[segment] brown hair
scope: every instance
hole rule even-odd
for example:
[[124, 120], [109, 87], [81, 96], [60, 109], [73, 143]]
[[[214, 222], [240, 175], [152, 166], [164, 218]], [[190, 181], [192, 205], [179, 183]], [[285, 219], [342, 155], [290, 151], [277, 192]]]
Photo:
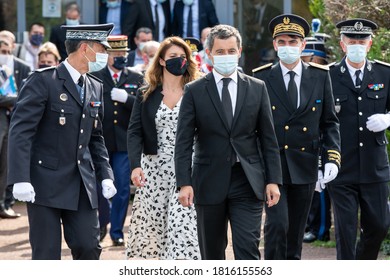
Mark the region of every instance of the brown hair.
[[159, 62], [160, 58], [163, 59], [168, 49], [174, 45], [179, 47], [183, 49], [186, 55], [186, 58], [188, 62], [188, 66], [186, 71], [182, 77], [182, 86], [196, 79], [200, 76], [195, 59], [192, 57], [192, 53], [190, 48], [181, 37], [173, 36], [173, 37], [169, 37], [162, 41], [156, 53], [152, 63], [148, 68], [145, 74], [145, 79], [146, 85], [143, 90], [143, 99], [146, 100], [151, 93], [163, 82], [163, 66], [161, 66]]

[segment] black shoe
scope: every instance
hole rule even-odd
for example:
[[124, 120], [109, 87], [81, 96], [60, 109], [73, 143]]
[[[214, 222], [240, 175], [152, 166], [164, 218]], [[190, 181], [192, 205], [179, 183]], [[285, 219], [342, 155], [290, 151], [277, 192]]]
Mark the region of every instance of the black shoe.
[[124, 240], [123, 238], [119, 238], [114, 240], [113, 241], [113, 246], [124, 246], [125, 244]]
[[4, 219], [13, 219], [21, 217], [21, 214], [20, 213], [16, 213], [12, 208], [7, 208], [9, 209], [4, 209], [0, 211], [0, 217]]
[[104, 227], [100, 227], [100, 241], [101, 243], [107, 234], [107, 226], [102, 226]]
[[309, 231], [310, 232], [305, 233], [304, 235], [303, 242], [306, 243], [310, 243], [314, 242], [317, 238], [316, 235]]

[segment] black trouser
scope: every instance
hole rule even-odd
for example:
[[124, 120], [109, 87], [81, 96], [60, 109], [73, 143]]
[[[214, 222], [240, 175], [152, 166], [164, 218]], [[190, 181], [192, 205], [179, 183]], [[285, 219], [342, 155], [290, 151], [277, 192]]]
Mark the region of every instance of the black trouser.
[[[369, 260], [376, 259], [382, 242], [386, 236], [390, 225], [390, 216], [388, 202], [389, 190], [387, 181], [383, 183], [365, 184], [337, 185], [328, 184], [328, 189], [333, 207], [335, 222], [337, 259], [350, 260], [356, 259]], [[356, 245], [357, 238], [359, 214], [360, 207], [360, 239]]]
[[217, 205], [196, 205], [199, 243], [202, 259], [209, 260], [225, 259], [225, 251], [228, 243], [227, 230], [229, 220], [231, 228], [234, 256], [236, 260], [258, 260], [261, 258], [259, 248], [262, 211], [262, 203], [255, 195], [240, 164], [235, 164], [232, 168], [230, 188], [227, 199], [222, 203]]
[[269, 208], [266, 206], [266, 216], [264, 232], [264, 252], [266, 261], [267, 260], [301, 259], [301, 255], [303, 238], [307, 219], [312, 199], [316, 183], [299, 185], [291, 184], [286, 184], [279, 188], [281, 195], [278, 204]]

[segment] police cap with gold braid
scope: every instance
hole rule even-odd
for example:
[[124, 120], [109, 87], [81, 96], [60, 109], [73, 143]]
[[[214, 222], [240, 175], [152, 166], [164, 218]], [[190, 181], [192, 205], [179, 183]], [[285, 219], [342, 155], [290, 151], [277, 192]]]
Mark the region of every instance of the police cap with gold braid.
[[298, 36], [303, 38], [308, 36], [310, 30], [310, 26], [307, 21], [303, 18], [297, 15], [291, 14], [283, 14], [278, 16], [277, 16], [271, 20], [268, 27], [271, 34], [273, 38], [279, 35], [293, 35]]

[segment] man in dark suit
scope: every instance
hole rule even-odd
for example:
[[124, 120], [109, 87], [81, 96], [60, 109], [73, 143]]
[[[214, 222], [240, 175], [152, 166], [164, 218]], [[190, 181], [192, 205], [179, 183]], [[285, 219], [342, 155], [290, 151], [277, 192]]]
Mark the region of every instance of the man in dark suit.
[[300, 58], [302, 51], [305, 47], [304, 37], [309, 33], [310, 26], [305, 19], [296, 15], [286, 14], [275, 17], [269, 24], [269, 30], [272, 35], [274, 48], [280, 60], [276, 65], [268, 64], [253, 70], [255, 77], [265, 81], [271, 101], [273, 117], [280, 150], [283, 175], [283, 185], [280, 189], [282, 198], [276, 207], [266, 208], [265, 235], [265, 259], [271, 260], [278, 259], [301, 259], [302, 244], [305, 227], [318, 175], [319, 152], [322, 148], [325, 154], [322, 158], [324, 165], [324, 177], [321, 183], [327, 183], [336, 177], [340, 163], [340, 144], [339, 125], [335, 110], [329, 73], [326, 66], [311, 63], [307, 64], [302, 62]]
[[106, 67], [99, 71], [91, 73], [102, 80], [104, 85], [103, 89], [104, 105], [103, 135], [105, 140], [105, 144], [109, 153], [110, 163], [113, 169], [115, 180], [115, 186], [118, 192], [112, 199], [110, 219], [111, 224], [110, 235], [114, 246], [124, 246], [124, 240], [123, 227], [127, 212], [130, 196], [130, 167], [127, 152], [127, 130], [134, 101], [136, 91], [143, 81], [143, 75], [126, 68], [126, 60], [128, 49], [128, 39], [126, 35], [108, 36], [108, 42], [112, 48], [108, 50], [108, 62]]
[[214, 5], [211, 0], [190, 0], [188, 1], [176, 1], [174, 6], [173, 15], [173, 22], [172, 26], [173, 34], [177, 36], [183, 37], [194, 37], [200, 39], [202, 30], [207, 27], [212, 27], [219, 24]]
[[122, 35], [132, 36], [131, 24], [130, 22], [132, 19], [130, 15], [134, 5], [134, 0], [121, 1], [119, 0], [99, 0], [99, 24], [110, 23], [114, 23], [115, 27], [111, 34], [114, 35], [119, 35], [124, 34]]
[[238, 61], [242, 50], [240, 33], [233, 26], [219, 25], [212, 28], [208, 37], [206, 51], [214, 66], [212, 73], [185, 86], [178, 122], [175, 151], [175, 167], [177, 179], [177, 186], [180, 191], [179, 200], [183, 206], [191, 206], [194, 200], [197, 214], [198, 235], [202, 259], [225, 259], [225, 251], [227, 244], [228, 220], [231, 226], [235, 259], [260, 259], [259, 245], [263, 200], [267, 201], [268, 207], [274, 206], [279, 201], [279, 186], [282, 180], [279, 153], [273, 125], [268, 95], [264, 83], [237, 71]]
[[74, 259], [99, 259], [101, 248], [99, 244], [99, 226], [97, 216], [97, 202], [96, 179], [102, 181], [103, 195], [108, 199], [117, 193], [113, 183], [113, 175], [110, 165], [102, 133], [103, 103], [103, 86], [100, 80], [87, 73], [105, 66], [107, 59], [104, 48], [109, 46], [106, 39], [113, 27], [112, 23], [105, 25], [90, 25], [66, 26], [66, 46], [70, 56], [57, 67], [44, 68], [36, 71], [28, 77], [19, 95], [10, 123], [8, 154], [8, 184], [13, 186], [13, 194], [16, 199], [27, 202], [30, 231], [30, 241], [33, 259], [61, 259], [61, 225], [63, 225], [64, 236]]
[[153, 36], [152, 31], [150, 28], [146, 27], [140, 27], [136, 32], [134, 39], [135, 45], [136, 43], [136, 48], [130, 51], [128, 55], [127, 66], [133, 67], [134, 66], [145, 63], [142, 57], [142, 49], [146, 42], [151, 41], [153, 40]]
[[[340, 46], [346, 55], [340, 62], [332, 66], [330, 71], [337, 114], [340, 120], [341, 146], [343, 162], [338, 177], [328, 185], [328, 189], [333, 207], [335, 220], [337, 259], [376, 259], [383, 240], [387, 234], [390, 223], [390, 216], [388, 203], [389, 191], [390, 172], [387, 149], [388, 142], [385, 132], [390, 125], [390, 64], [376, 60], [372, 62], [366, 58], [372, 44], [372, 38], [373, 30], [377, 29], [376, 23], [365, 19], [351, 19], [337, 23], [341, 35]], [[358, 231], [360, 235], [359, 240], [356, 244]]]
[[65, 12], [66, 19], [65, 23], [55, 26], [51, 29], [50, 38], [49, 36], [49, 41], [55, 44], [60, 54], [61, 60], [61, 62], [65, 60], [68, 55], [65, 46], [66, 35], [66, 31], [60, 27], [63, 25], [66, 25], [71, 26], [80, 24], [80, 10], [77, 4], [75, 3], [71, 3], [67, 5]]

